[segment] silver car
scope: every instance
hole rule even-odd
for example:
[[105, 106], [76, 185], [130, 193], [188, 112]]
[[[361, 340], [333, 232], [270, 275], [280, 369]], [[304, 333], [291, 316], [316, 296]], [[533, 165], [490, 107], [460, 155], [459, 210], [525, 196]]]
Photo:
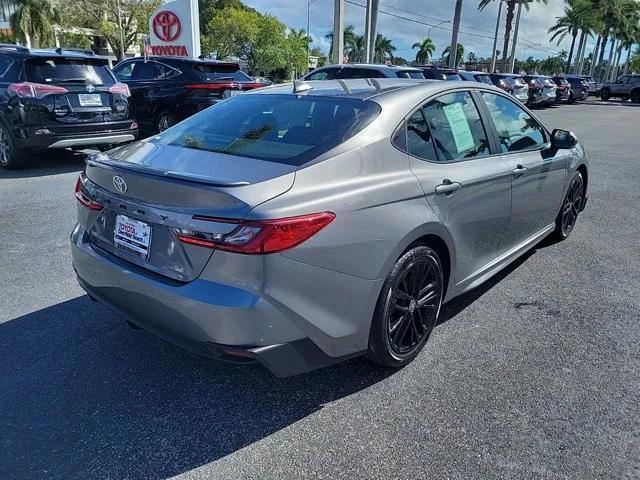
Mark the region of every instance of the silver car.
[[364, 354], [379, 364], [400, 368], [420, 352], [437, 322], [442, 303], [480, 285], [550, 234], [561, 240], [570, 235], [585, 204], [589, 171], [584, 151], [570, 131], [549, 131], [528, 109], [498, 88], [480, 84], [381, 79], [304, 82], [261, 89], [226, 99], [152, 138], [89, 157], [76, 186], [78, 220], [71, 234], [73, 264], [80, 284], [90, 297], [111, 307], [134, 325], [202, 355], [241, 362], [260, 362], [278, 376], [289, 376]]

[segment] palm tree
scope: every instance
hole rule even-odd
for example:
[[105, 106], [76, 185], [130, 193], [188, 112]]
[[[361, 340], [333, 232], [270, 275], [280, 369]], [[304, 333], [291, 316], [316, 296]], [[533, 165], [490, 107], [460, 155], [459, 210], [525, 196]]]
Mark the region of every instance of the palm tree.
[[21, 0], [18, 4], [18, 8], [10, 19], [11, 28], [15, 31], [17, 38], [24, 42], [29, 46], [34, 47], [52, 45], [55, 41], [55, 33], [53, 25], [60, 22], [60, 15], [58, 10], [50, 0]]
[[393, 45], [391, 40], [385, 36], [378, 34], [376, 36], [374, 52], [374, 63], [384, 63], [386, 57], [393, 61], [395, 49], [397, 48]]
[[412, 49], [419, 48], [415, 58], [418, 64], [423, 64], [427, 63], [429, 59], [433, 54], [435, 52], [436, 48], [431, 38], [427, 37], [421, 42], [417, 42], [412, 45]]
[[[346, 52], [354, 45], [356, 41], [355, 38], [357, 35], [353, 25], [349, 25], [344, 28], [343, 39]], [[329, 58], [332, 59], [333, 45], [333, 32], [328, 32], [325, 37], [330, 43], [329, 54]]]
[[[505, 21], [505, 29], [502, 56], [503, 71], [507, 71], [508, 67], [507, 61], [507, 57], [511, 34], [512, 27], [516, 5], [518, 3], [522, 3], [526, 10], [529, 11], [531, 3], [538, 3], [547, 4], [549, 0], [506, 0], [507, 8], [507, 13]], [[494, 1], [504, 1], [502, 0], [480, 0], [478, 7], [481, 11], [491, 3]]]
[[[462, 44], [458, 43], [456, 46], [456, 64], [455, 66], [457, 67], [459, 63], [463, 60], [464, 54], [464, 47]], [[443, 52], [442, 56], [446, 58], [446, 62], [448, 65], [449, 60], [450, 46], [447, 46], [443, 51]]]
[[558, 45], [564, 40], [567, 35], [571, 35], [572, 39], [570, 48], [567, 60], [566, 69], [568, 71], [571, 65], [573, 56], [576, 38], [583, 24], [581, 12], [570, 6], [564, 8], [564, 15], [560, 17], [556, 17], [556, 23], [548, 29], [548, 33], [552, 34], [550, 40], [552, 41], [557, 40]]

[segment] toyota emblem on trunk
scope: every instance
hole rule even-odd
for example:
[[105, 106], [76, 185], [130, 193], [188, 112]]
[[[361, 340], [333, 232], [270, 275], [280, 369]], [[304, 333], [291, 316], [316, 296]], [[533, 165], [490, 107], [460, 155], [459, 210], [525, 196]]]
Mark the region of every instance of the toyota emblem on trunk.
[[87, 85], [85, 86], [87, 87], [85, 87], [87, 91], [88, 92], [90, 93], [95, 91], [95, 86], [91, 84]]
[[113, 177], [113, 182], [114, 186], [119, 192], [124, 193], [127, 191], [127, 184], [125, 180], [121, 177], [117, 175]]

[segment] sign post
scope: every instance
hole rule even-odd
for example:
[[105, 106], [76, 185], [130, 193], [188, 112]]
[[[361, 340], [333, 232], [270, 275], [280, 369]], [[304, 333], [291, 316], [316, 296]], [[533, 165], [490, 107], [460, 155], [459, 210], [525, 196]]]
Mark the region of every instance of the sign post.
[[164, 4], [151, 14], [149, 21], [149, 31], [151, 54], [161, 56], [177, 56], [195, 58], [200, 57], [200, 36], [198, 0], [176, 0]]

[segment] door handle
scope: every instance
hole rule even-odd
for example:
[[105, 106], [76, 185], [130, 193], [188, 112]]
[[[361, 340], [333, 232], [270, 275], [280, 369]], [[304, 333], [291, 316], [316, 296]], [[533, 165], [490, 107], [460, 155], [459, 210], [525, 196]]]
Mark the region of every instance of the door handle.
[[458, 182], [452, 182], [448, 179], [444, 179], [441, 185], [436, 186], [435, 193], [439, 195], [451, 196], [457, 190], [462, 187], [462, 184]]
[[519, 178], [525, 175], [528, 169], [519, 164], [518, 164], [514, 170], [512, 171], [513, 175], [515, 178]]

